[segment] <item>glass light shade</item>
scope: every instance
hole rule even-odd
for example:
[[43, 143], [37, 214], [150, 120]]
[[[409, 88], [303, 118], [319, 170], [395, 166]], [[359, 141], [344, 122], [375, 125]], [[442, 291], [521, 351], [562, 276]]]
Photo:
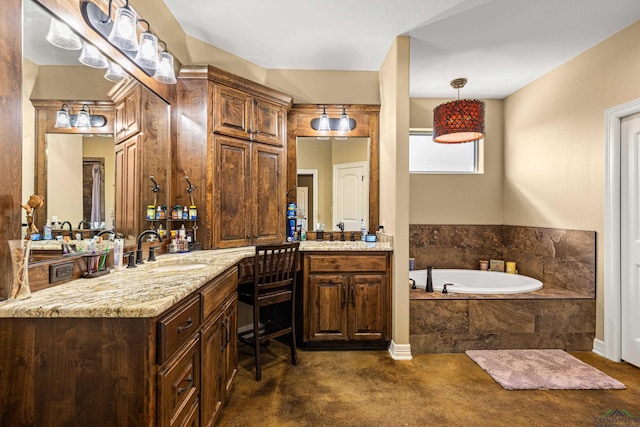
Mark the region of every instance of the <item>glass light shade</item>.
[[139, 49], [135, 58], [135, 62], [142, 67], [147, 69], [154, 70], [158, 68], [158, 54], [157, 37], [149, 32], [141, 33], [140, 40], [140, 44]]
[[174, 59], [172, 55], [167, 52], [161, 52], [159, 55], [159, 64], [155, 74], [153, 78], [162, 83], [169, 84], [176, 84], [177, 82], [174, 69]]
[[61, 22], [54, 18], [52, 18], [46, 40], [56, 47], [69, 50], [78, 50], [82, 48], [82, 42], [78, 35], [73, 32], [65, 23]]
[[82, 50], [79, 60], [82, 64], [95, 68], [107, 68], [109, 65], [108, 61], [104, 55], [94, 46], [90, 44], [85, 43]]
[[84, 109], [84, 106], [83, 109], [78, 113], [77, 117], [76, 128], [80, 129], [81, 130], [88, 130], [91, 128], [90, 115], [88, 111]]
[[349, 117], [346, 113], [344, 107], [342, 113], [340, 117], [338, 131], [341, 132], [349, 132], [350, 130], [350, 126]]
[[114, 82], [120, 82], [128, 79], [128, 77], [120, 65], [112, 62], [110, 62], [107, 70], [104, 76], [107, 80]]
[[107, 39], [114, 45], [122, 50], [131, 51], [137, 51], [138, 47], [136, 27], [137, 21], [135, 14], [130, 8], [125, 6], [117, 9], [113, 26]]
[[470, 142], [483, 138], [485, 136], [484, 121], [484, 102], [479, 100], [467, 99], [445, 102], [437, 106], [433, 111], [434, 115], [433, 138], [435, 142], [448, 144]]
[[327, 132], [331, 130], [330, 127], [330, 123], [329, 118], [326, 112], [327, 111], [323, 109], [323, 113], [321, 114], [319, 123], [318, 127], [318, 131], [323, 132]]
[[56, 122], [54, 126], [56, 128], [69, 129], [71, 128], [70, 119], [68, 112], [63, 108], [63, 109], [57, 111], [56, 116]]

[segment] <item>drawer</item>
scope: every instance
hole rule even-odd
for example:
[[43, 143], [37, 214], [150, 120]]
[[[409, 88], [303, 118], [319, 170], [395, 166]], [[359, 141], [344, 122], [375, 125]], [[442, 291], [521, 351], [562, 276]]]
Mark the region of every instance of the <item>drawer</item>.
[[197, 331], [201, 322], [200, 298], [196, 294], [158, 322], [158, 364], [162, 364], [166, 360]]
[[366, 254], [358, 255], [319, 255], [307, 255], [309, 264], [309, 272], [386, 272], [387, 268], [387, 254], [376, 254], [370, 255]]
[[159, 374], [157, 383], [158, 391], [158, 419], [160, 427], [181, 426], [192, 414], [195, 406], [197, 411], [198, 398], [200, 389], [200, 353], [199, 348], [200, 342], [197, 336], [175, 356]]
[[202, 320], [206, 319], [217, 310], [228, 296], [237, 291], [238, 283], [238, 271], [236, 267], [233, 267], [205, 286], [201, 292], [202, 300]]

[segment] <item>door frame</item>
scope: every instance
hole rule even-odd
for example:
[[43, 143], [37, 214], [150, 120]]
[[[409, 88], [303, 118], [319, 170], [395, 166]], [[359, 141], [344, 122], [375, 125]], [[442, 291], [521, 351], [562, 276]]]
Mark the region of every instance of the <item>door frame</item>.
[[309, 221], [309, 216], [307, 213], [307, 226], [308, 228], [310, 223], [314, 227], [318, 218], [318, 169], [297, 169], [297, 175], [312, 175], [313, 187], [313, 204], [312, 221]]
[[633, 114], [640, 113], [640, 98], [605, 110], [605, 194], [604, 259], [604, 341], [602, 350], [604, 357], [618, 362], [621, 361], [622, 328], [621, 313], [621, 197], [620, 157], [621, 136], [620, 127], [622, 118]]

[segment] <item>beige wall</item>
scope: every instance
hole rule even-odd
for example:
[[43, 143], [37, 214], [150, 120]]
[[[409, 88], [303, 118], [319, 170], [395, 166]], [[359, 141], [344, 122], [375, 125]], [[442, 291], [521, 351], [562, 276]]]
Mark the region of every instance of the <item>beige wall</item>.
[[603, 307], [604, 263], [603, 259], [604, 205], [604, 110], [640, 97], [640, 42], [640, 21], [585, 52], [505, 99], [505, 137], [504, 220], [506, 224], [590, 230], [597, 231], [597, 322], [596, 338], [603, 339]]
[[[59, 99], [83, 101], [87, 101], [110, 100], [108, 93], [115, 84], [103, 78], [105, 70], [100, 70], [81, 65], [75, 66], [39, 66], [38, 76], [30, 95], [31, 99]], [[72, 111], [72, 113], [77, 113], [77, 111]]]
[[83, 137], [79, 135], [61, 134], [48, 134], [47, 138], [48, 186], [48, 200], [45, 201], [47, 205], [47, 218], [51, 219], [55, 215], [60, 222], [68, 220], [75, 226], [83, 219], [82, 192], [82, 143]]
[[386, 231], [394, 235], [393, 280], [392, 338], [395, 345], [409, 345], [409, 288], [408, 284], [409, 208], [409, 175], [408, 171], [409, 121], [410, 104], [409, 99], [409, 37], [396, 37], [380, 69], [380, 96], [381, 100], [380, 125], [380, 219]]
[[[34, 181], [35, 171], [35, 110], [30, 101], [31, 93], [38, 77], [38, 66], [30, 61], [26, 60], [23, 63], [22, 100], [22, 115], [23, 119], [22, 144], [22, 192], [21, 203], [25, 203], [34, 192], [35, 179]], [[26, 218], [21, 220], [25, 222]]]
[[[318, 187], [316, 190], [318, 193], [318, 222], [325, 224], [327, 230], [331, 229], [332, 219], [331, 211], [333, 182], [332, 175], [332, 167], [331, 140], [318, 140], [314, 138], [298, 138], [297, 149], [297, 165], [298, 169], [318, 169]], [[308, 229], [315, 230], [316, 224], [313, 223], [312, 213], [308, 213]]]
[[[485, 123], [486, 137], [481, 149], [484, 173], [478, 174], [410, 174], [410, 224], [503, 224], [503, 102], [499, 100], [485, 100]], [[411, 98], [410, 128], [433, 128], [433, 108], [451, 99], [437, 99]]]

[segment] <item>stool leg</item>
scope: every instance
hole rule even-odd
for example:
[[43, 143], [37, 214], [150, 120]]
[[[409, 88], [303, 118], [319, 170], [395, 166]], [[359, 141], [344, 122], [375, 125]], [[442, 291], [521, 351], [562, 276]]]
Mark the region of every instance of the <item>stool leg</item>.
[[261, 381], [261, 366], [260, 349], [259, 326], [259, 307], [256, 303], [254, 306], [254, 346], [256, 369], [256, 377], [257, 381]]
[[291, 323], [291, 337], [290, 346], [292, 365], [297, 365], [297, 352], [296, 344], [295, 321], [295, 316], [294, 314], [295, 312], [293, 304], [296, 302], [292, 301], [292, 306], [291, 310], [292, 314]]

